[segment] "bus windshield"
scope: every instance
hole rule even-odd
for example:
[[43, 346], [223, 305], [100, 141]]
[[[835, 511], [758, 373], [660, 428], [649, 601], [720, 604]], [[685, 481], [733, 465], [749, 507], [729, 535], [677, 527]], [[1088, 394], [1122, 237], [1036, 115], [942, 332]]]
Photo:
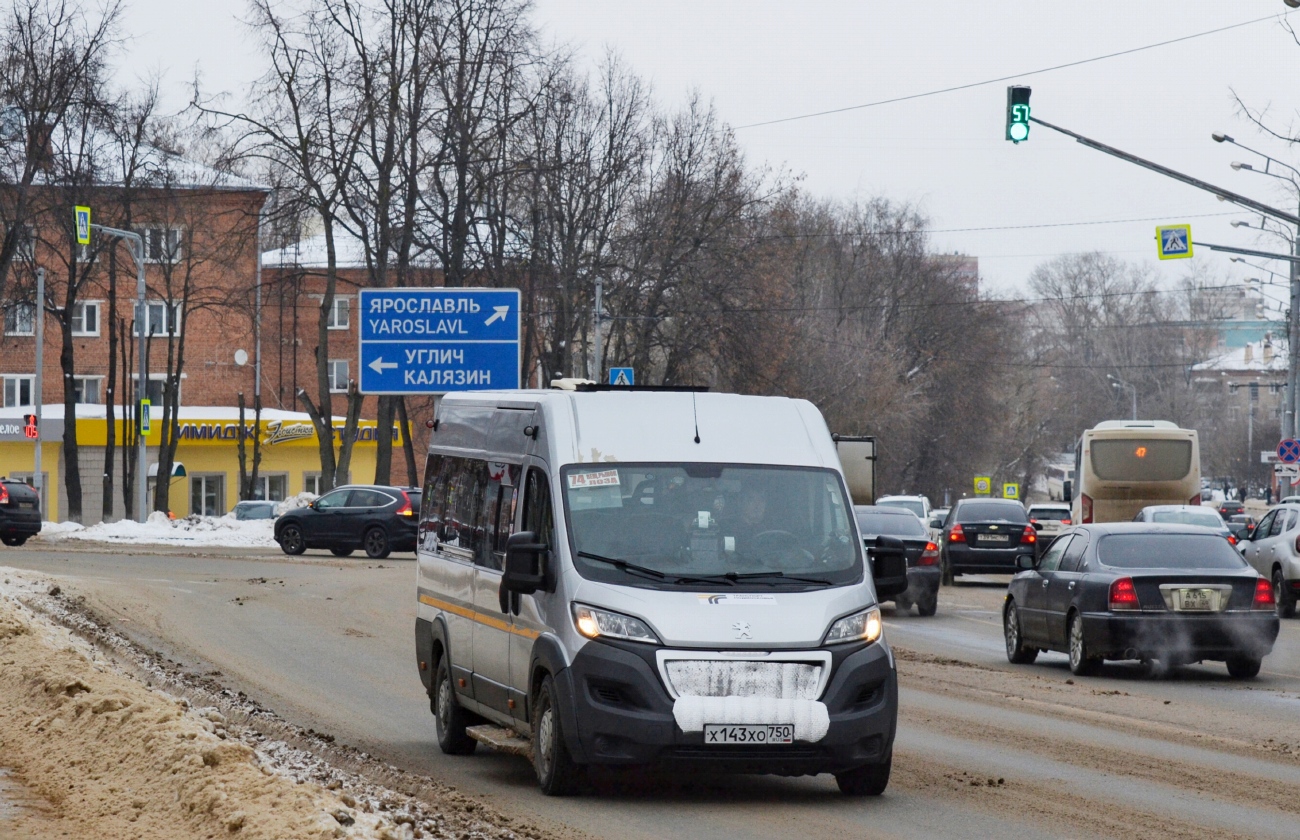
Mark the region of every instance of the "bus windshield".
[[1192, 441], [1154, 438], [1131, 439], [1094, 439], [1090, 444], [1092, 469], [1099, 479], [1109, 481], [1177, 481], [1185, 478], [1192, 468]]
[[838, 585], [858, 582], [862, 577], [862, 553], [853, 536], [852, 511], [838, 473], [829, 469], [746, 465], [601, 463], [576, 465], [564, 469], [562, 481], [575, 567], [584, 578], [625, 585], [658, 588], [737, 586], [762, 589]]

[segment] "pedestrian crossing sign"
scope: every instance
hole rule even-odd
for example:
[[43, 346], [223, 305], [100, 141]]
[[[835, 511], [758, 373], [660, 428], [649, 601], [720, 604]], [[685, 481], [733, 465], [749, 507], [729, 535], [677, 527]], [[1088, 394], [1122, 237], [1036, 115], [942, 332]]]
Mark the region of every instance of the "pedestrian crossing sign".
[[86, 245], [90, 244], [91, 227], [91, 211], [90, 207], [84, 206], [74, 206], [74, 216], [76, 239], [77, 243], [81, 245]]
[[634, 369], [631, 367], [616, 367], [609, 369], [609, 384], [615, 386], [632, 387], [635, 383]]
[[1158, 255], [1160, 260], [1191, 258], [1193, 254], [1193, 245], [1190, 225], [1157, 226], [1156, 231], [1158, 247]]
[[1019, 485], [1016, 483], [1003, 483], [1003, 498], [1019, 500]]

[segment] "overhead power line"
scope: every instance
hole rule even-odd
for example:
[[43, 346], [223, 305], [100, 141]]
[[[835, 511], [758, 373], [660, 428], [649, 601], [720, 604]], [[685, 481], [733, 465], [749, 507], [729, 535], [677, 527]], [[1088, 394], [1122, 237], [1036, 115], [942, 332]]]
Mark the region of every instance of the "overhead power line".
[[1119, 57], [1208, 36], [1272, 20], [1284, 19], [1290, 12], [1275, 14], [1137, 47], [1029, 71], [939, 89], [860, 104], [736, 126], [734, 130], [740, 130], [784, 123], [843, 113], [955, 92], [1079, 66]]

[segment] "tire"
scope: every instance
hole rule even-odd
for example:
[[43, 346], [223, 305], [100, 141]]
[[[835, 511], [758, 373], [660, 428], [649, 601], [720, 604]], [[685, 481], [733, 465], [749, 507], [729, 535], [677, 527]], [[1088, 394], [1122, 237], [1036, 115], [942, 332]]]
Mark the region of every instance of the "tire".
[[548, 674], [543, 677], [535, 699], [536, 722], [533, 728], [533, 761], [540, 789], [547, 796], [566, 796], [576, 792], [581, 773], [581, 766], [574, 762], [568, 750], [562, 727], [561, 716], [557, 707], [558, 698], [552, 677]]
[[1288, 596], [1286, 582], [1281, 569], [1274, 569], [1272, 580], [1278, 618], [1293, 618], [1296, 611], [1296, 600]]
[[918, 614], [923, 617], [931, 617], [935, 615], [937, 611], [938, 587], [922, 596], [917, 602]]
[[1252, 679], [1258, 675], [1262, 666], [1262, 658], [1239, 656], [1227, 659], [1226, 664], [1229, 675], [1236, 679]]
[[363, 538], [363, 546], [368, 557], [372, 559], [384, 559], [391, 553], [391, 548], [387, 533], [382, 527], [372, 527], [365, 534]]
[[1004, 639], [1008, 661], [1014, 664], [1030, 664], [1034, 662], [1038, 654], [1038, 648], [1025, 645], [1021, 631], [1018, 609], [1014, 601], [1009, 601], [1004, 611]]
[[286, 555], [301, 555], [307, 549], [300, 525], [288, 524], [283, 527], [277, 540]]
[[28, 537], [25, 535], [20, 536], [16, 535], [7, 535], [0, 538], [0, 542], [3, 542], [6, 546], [15, 547], [21, 546], [27, 541]]
[[466, 728], [474, 723], [473, 717], [458, 704], [452, 684], [446, 655], [440, 658], [435, 674], [431, 695], [431, 710], [435, 717], [435, 732], [440, 749], [445, 755], [468, 755], [474, 753], [478, 743], [466, 733]]
[[354, 553], [354, 549], [346, 548], [330, 548], [331, 553], [338, 557], [347, 557]]
[[881, 763], [864, 765], [835, 775], [836, 782], [842, 794], [849, 796], [879, 796], [884, 792], [888, 784], [892, 767], [892, 754]]
[[1070, 671], [1077, 676], [1090, 676], [1096, 674], [1100, 669], [1103, 660], [1089, 656], [1083, 636], [1083, 629], [1081, 616], [1076, 613], [1070, 616], [1068, 630]]

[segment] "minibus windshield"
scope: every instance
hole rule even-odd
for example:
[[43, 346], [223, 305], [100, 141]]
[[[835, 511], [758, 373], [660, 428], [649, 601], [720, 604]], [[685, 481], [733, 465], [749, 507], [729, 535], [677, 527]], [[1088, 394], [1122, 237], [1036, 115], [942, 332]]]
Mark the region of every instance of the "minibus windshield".
[[605, 463], [574, 465], [563, 470], [562, 479], [575, 567], [586, 578], [628, 585], [658, 588], [742, 587], [748, 589], [799, 588], [852, 583], [862, 579], [862, 555], [853, 537], [850, 507], [838, 472], [814, 468], [709, 464], [639, 464]]

